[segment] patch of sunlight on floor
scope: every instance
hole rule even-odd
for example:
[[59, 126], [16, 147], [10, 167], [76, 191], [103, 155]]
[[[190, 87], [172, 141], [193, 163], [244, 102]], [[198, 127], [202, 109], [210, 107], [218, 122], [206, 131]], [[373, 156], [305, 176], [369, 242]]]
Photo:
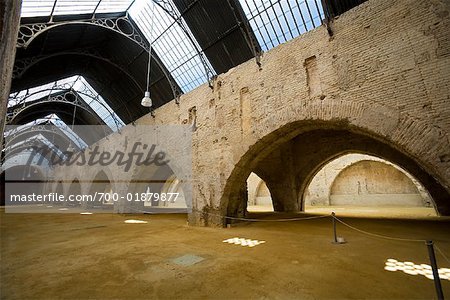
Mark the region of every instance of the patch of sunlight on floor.
[[[431, 266], [426, 264], [415, 264], [412, 262], [400, 262], [394, 259], [386, 259], [384, 270], [393, 272], [398, 271], [402, 271], [407, 274], [412, 275], [420, 275], [424, 276], [429, 279], [433, 280], [434, 279]], [[450, 268], [439, 268], [438, 271], [440, 279], [450, 281]]]
[[149, 222], [141, 220], [140, 220], [128, 219], [130, 220], [125, 220], [124, 223], [131, 224], [145, 224]]
[[248, 239], [236, 237], [225, 240], [221, 241], [224, 243], [226, 243], [238, 245], [250, 247], [254, 247], [261, 244], [265, 243], [265, 241], [261, 241], [257, 240]]

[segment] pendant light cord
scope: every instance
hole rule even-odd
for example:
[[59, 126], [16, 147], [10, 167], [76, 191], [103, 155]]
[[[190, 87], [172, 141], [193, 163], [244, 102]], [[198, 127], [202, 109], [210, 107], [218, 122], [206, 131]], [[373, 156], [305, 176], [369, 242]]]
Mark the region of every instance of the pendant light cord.
[[152, 43], [153, 37], [152, 38], [154, 23], [154, 9], [156, 4], [151, 0], [152, 4], [151, 15], [151, 25], [150, 32], [149, 51], [148, 67], [147, 78], [147, 92], [150, 92], [150, 80], [151, 62]]

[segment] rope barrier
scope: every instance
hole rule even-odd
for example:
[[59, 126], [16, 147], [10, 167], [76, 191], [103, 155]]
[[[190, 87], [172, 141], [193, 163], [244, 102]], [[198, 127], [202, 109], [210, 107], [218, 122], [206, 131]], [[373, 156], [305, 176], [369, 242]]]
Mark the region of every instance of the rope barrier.
[[[297, 218], [280, 219], [268, 220], [260, 219], [242, 218], [236, 217], [222, 216], [222, 215], [205, 212], [205, 213], [209, 215], [232, 220], [237, 220], [255, 222], [280, 222], [295, 221], [308, 220], [326, 218], [330, 217], [330, 215], [316, 216]], [[195, 211], [193, 213], [204, 214], [203, 212]]]
[[434, 246], [446, 261], [450, 264], [450, 260], [441, 250], [435, 243]]
[[410, 242], [421, 242], [425, 243], [426, 241], [427, 240], [419, 239], [410, 239], [394, 237], [387, 236], [378, 234], [372, 233], [359, 229], [348, 224], [338, 218], [334, 216], [331, 216], [335, 219], [342, 224], [360, 233], [375, 237], [380, 238], [391, 240], [403, 241]]

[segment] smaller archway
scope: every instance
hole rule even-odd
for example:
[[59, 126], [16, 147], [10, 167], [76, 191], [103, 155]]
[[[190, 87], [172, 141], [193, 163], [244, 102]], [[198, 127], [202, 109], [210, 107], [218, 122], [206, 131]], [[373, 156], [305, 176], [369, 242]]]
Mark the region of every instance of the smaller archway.
[[174, 171], [167, 165], [160, 166], [150, 165], [141, 167], [131, 181], [128, 190], [127, 194], [133, 204], [127, 210], [132, 213], [143, 213], [147, 212], [156, 213], [188, 213], [188, 207], [186, 193], [184, 189], [186, 183], [179, 179]]
[[333, 211], [344, 215], [370, 217], [421, 217], [436, 216], [433, 200], [422, 184], [410, 174], [398, 166], [383, 159], [365, 154], [351, 153], [339, 157], [329, 162], [318, 171], [308, 186], [304, 194], [305, 212], [329, 213]]
[[67, 201], [67, 205], [72, 206], [80, 206], [81, 204], [80, 197], [82, 196], [81, 189], [81, 185], [78, 179], [74, 179], [71, 184], [69, 188], [68, 193], [66, 196]]
[[252, 172], [249, 176], [247, 180], [247, 189], [248, 197], [247, 210], [250, 212], [274, 211], [271, 194], [269, 189], [264, 181], [259, 176]]
[[54, 187], [53, 192], [55, 194], [55, 198], [53, 199], [57, 199], [50, 205], [61, 205], [65, 203], [61, 200], [64, 200], [63, 196], [65, 195], [64, 190], [64, 186], [62, 181], [60, 180], [59, 180]]
[[92, 182], [89, 190], [89, 194], [91, 198], [89, 198], [85, 206], [86, 208], [109, 209], [113, 210], [114, 200], [113, 191], [113, 187], [109, 176], [102, 170], [97, 173]]
[[[164, 183], [161, 189], [160, 198], [157, 202], [158, 207], [168, 208], [167, 212], [176, 213], [184, 213], [187, 211], [187, 207], [185, 195], [183, 187], [182, 181], [177, 178], [175, 174], [172, 174]], [[150, 202], [146, 202], [146, 205], [149, 206]]]

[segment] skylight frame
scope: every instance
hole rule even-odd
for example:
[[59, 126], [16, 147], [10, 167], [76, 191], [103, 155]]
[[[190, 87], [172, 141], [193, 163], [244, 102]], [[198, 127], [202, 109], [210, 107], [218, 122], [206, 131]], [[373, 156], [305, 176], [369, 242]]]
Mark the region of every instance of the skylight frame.
[[8, 107], [11, 107], [47, 97], [49, 98], [58, 93], [70, 90], [75, 91], [81, 98], [103, 121], [107, 125], [114, 131], [117, 131], [126, 124], [121, 119], [107, 103], [84, 78], [82, 75], [75, 75], [61, 79], [42, 85], [10, 94], [8, 102]]
[[66, 15], [83, 15], [87, 14], [93, 16], [100, 13], [119, 13], [126, 12], [134, 1], [135, 0], [80, 0], [76, 1], [70, 0], [22, 0], [22, 6], [21, 17], [49, 17], [51, 21], [53, 16]]
[[322, 4], [320, 0], [239, 0], [241, 5], [253, 31], [263, 51], [267, 51], [277, 46], [311, 30], [321, 25], [324, 15]]
[[[209, 81], [209, 76], [215, 75], [216, 73], [206, 56], [202, 51], [198, 43], [178, 10], [172, 0], [167, 0], [167, 5], [170, 5], [172, 16], [159, 4], [152, 1], [136, 0], [130, 8], [128, 12], [129, 16], [139, 28], [147, 40], [152, 42], [153, 49], [184, 93], [189, 92], [200, 85]], [[154, 10], [154, 26], [153, 31], [150, 27], [151, 21], [151, 13], [152, 9], [151, 5], [155, 5]], [[186, 67], [189, 63], [190, 67]]]

